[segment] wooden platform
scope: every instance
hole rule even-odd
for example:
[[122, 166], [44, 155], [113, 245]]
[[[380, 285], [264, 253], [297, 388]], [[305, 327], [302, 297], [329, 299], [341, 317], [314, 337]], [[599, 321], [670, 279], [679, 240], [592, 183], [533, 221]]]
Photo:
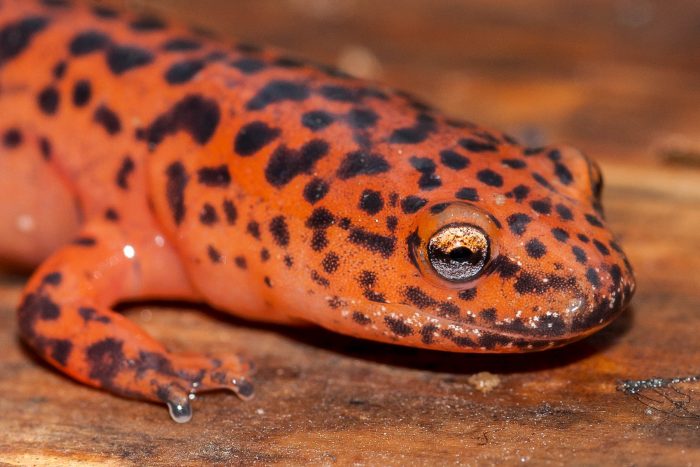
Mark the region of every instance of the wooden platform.
[[246, 352], [258, 362], [257, 397], [247, 404], [226, 393], [206, 395], [196, 401], [194, 419], [187, 425], [172, 424], [164, 407], [121, 399], [71, 382], [35, 359], [17, 340], [14, 314], [24, 277], [0, 276], [0, 460], [10, 464], [32, 465], [77, 463], [114, 464], [334, 464], [383, 465], [489, 464], [700, 465], [700, 382], [641, 382], [626, 393], [618, 389], [621, 381], [700, 375], [700, 22], [700, 4], [692, 0], [667, 2], [580, 0], [489, 1], [358, 0], [261, 0], [178, 2], [157, 2], [156, 9], [206, 26], [222, 34], [279, 45], [320, 62], [337, 63], [412, 92], [455, 115], [504, 129], [531, 143], [568, 141], [602, 162], [607, 185], [604, 198], [607, 215], [636, 268], [639, 288], [630, 310], [606, 330], [578, 344], [547, 353], [516, 356], [450, 355], [361, 342], [317, 330], [297, 330], [251, 325], [203, 309], [146, 306], [128, 310], [128, 315], [175, 349]]

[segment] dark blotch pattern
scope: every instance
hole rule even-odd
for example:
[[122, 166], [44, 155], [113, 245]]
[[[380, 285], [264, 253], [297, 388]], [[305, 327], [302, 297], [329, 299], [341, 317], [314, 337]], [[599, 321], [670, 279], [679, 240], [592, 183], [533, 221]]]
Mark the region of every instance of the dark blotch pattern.
[[286, 247], [289, 243], [290, 239], [290, 235], [288, 226], [285, 217], [280, 215], [281, 216], [274, 217], [270, 222], [269, 227], [270, 233], [271, 233], [276, 244], [282, 247]]
[[401, 208], [403, 212], [407, 214], [411, 214], [416, 212], [426, 205], [427, 199], [415, 196], [412, 195], [405, 198], [401, 201]]
[[386, 258], [390, 257], [394, 252], [396, 245], [396, 238], [384, 236], [375, 233], [369, 232], [363, 229], [356, 228], [351, 230], [347, 240], [353, 243], [361, 246], [374, 253], [379, 254]]
[[217, 102], [199, 95], [188, 95], [178, 102], [168, 111], [156, 119], [147, 129], [145, 135], [147, 140], [150, 144], [157, 145], [167, 136], [182, 130], [188, 132], [197, 143], [204, 145], [211, 139], [219, 123], [220, 117], [220, 111]]
[[86, 80], [78, 80], [75, 84], [73, 90], [73, 104], [77, 107], [83, 107], [88, 104], [91, 98], [92, 94], [92, 90], [90, 82]]
[[206, 186], [212, 187], [225, 188], [229, 186], [232, 181], [228, 166], [224, 164], [219, 166], [209, 167], [203, 167], [198, 170], [197, 174], [199, 183]]
[[542, 257], [546, 254], [546, 246], [542, 242], [537, 239], [531, 239], [525, 244], [525, 248], [528, 255], [533, 258], [538, 259]]
[[117, 114], [106, 106], [100, 105], [95, 111], [92, 119], [106, 130], [108, 134], [113, 135], [118, 134], [122, 128], [121, 122]]
[[52, 86], [48, 86], [41, 91], [37, 97], [37, 101], [39, 108], [44, 114], [49, 115], [54, 115], [58, 110], [59, 105], [60, 101], [60, 96], [57, 89]]
[[106, 47], [110, 42], [109, 37], [103, 33], [98, 31], [87, 31], [78, 34], [73, 38], [69, 44], [69, 52], [74, 56], [80, 56], [92, 53], [100, 50]]
[[167, 181], [166, 184], [166, 196], [175, 224], [179, 225], [184, 218], [186, 210], [184, 196], [185, 189], [189, 179], [184, 166], [181, 162], [174, 162], [167, 167], [166, 172]]
[[239, 131], [234, 142], [234, 151], [241, 156], [251, 156], [269, 144], [281, 134], [280, 128], [274, 128], [261, 121], [254, 121], [243, 126]]
[[329, 144], [325, 141], [316, 139], [308, 142], [299, 150], [293, 150], [284, 145], [279, 146], [272, 154], [265, 169], [265, 173], [267, 181], [277, 188], [281, 187], [287, 184], [299, 175], [311, 172], [315, 164], [329, 152]]
[[117, 186], [123, 190], [129, 190], [129, 177], [135, 169], [135, 164], [132, 158], [127, 155], [122, 161], [122, 162], [116, 176], [116, 182]]
[[102, 387], [111, 387], [113, 380], [123, 367], [125, 358], [123, 351], [123, 342], [113, 338], [107, 338], [90, 345], [86, 350], [86, 358], [89, 368], [89, 378], [99, 382]]
[[304, 188], [303, 193], [304, 199], [312, 205], [321, 200], [325, 197], [329, 190], [329, 184], [325, 181], [319, 178], [313, 178]]
[[532, 218], [526, 214], [522, 213], [517, 213], [511, 215], [506, 219], [510, 229], [513, 233], [520, 236], [524, 234], [526, 230], [528, 225], [532, 220]]
[[204, 60], [194, 59], [188, 59], [174, 64], [165, 72], [165, 80], [172, 85], [186, 83], [192, 79], [198, 72], [204, 68], [205, 64]]
[[371, 215], [375, 215], [383, 209], [384, 203], [381, 193], [377, 191], [373, 190], [366, 189], [361, 194], [359, 203], [358, 207], [363, 211]]
[[410, 164], [421, 174], [418, 183], [419, 188], [422, 190], [431, 190], [440, 187], [442, 183], [439, 177], [436, 173], [437, 166], [433, 160], [429, 158], [416, 157], [414, 156], [409, 159]]
[[132, 46], [111, 46], [107, 52], [107, 64], [112, 73], [116, 75], [121, 75], [131, 70], [148, 65], [154, 60], [154, 56], [148, 51], [144, 49]]
[[337, 176], [342, 180], [346, 180], [361, 175], [374, 175], [386, 172], [390, 169], [389, 164], [382, 155], [363, 151], [355, 151], [347, 154], [342, 161], [340, 166], [337, 171]]
[[455, 197], [462, 200], [471, 201], [475, 202], [479, 200], [478, 191], [474, 188], [468, 187], [464, 187], [459, 190], [455, 193]]
[[289, 81], [279, 80], [275, 80], [266, 85], [247, 103], [246, 108], [252, 111], [261, 110], [269, 105], [285, 101], [290, 101], [299, 102], [305, 100], [309, 95], [309, 91], [306, 84]]
[[393, 318], [388, 316], [384, 318], [386, 324], [393, 333], [399, 336], [405, 337], [413, 334], [412, 328], [402, 320], [397, 318]]
[[4, 64], [22, 53], [25, 48], [29, 46], [34, 36], [43, 30], [48, 25], [48, 19], [40, 16], [32, 16], [6, 25], [0, 32], [0, 68]]
[[461, 170], [469, 166], [470, 160], [466, 157], [454, 151], [450, 150], [444, 150], [440, 152], [440, 159], [442, 164], [451, 169], [456, 170]]
[[499, 187], [503, 186], [503, 179], [501, 175], [489, 169], [485, 169], [477, 172], [477, 179], [483, 183], [490, 186], [495, 187]]
[[318, 131], [323, 129], [333, 123], [334, 119], [333, 115], [321, 110], [317, 110], [313, 111], [307, 112], [302, 115], [301, 120], [302, 125], [312, 131]]

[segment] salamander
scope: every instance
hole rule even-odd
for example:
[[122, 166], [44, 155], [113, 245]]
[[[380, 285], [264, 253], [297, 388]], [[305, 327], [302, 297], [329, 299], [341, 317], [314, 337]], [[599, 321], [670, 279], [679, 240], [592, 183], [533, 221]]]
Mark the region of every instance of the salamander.
[[632, 268], [605, 221], [601, 204], [602, 177], [598, 165], [581, 152], [568, 146], [526, 147], [504, 133], [448, 117], [405, 93], [353, 78], [333, 68], [297, 60], [277, 50], [240, 43], [230, 44], [161, 20], [63, 0], [1, 0], [0, 13], [0, 256], [5, 262], [36, 267], [26, 285], [17, 311], [20, 337], [43, 359], [73, 379], [121, 396], [166, 403], [175, 422], [190, 420], [194, 393], [225, 388], [248, 400], [253, 394], [249, 361], [236, 355], [188, 355], [171, 352], [112, 307], [125, 300], [176, 299], [200, 301], [243, 318], [294, 325], [313, 324], [357, 338], [449, 352], [528, 352], [552, 348], [583, 338], [609, 324], [626, 307], [636, 288]]

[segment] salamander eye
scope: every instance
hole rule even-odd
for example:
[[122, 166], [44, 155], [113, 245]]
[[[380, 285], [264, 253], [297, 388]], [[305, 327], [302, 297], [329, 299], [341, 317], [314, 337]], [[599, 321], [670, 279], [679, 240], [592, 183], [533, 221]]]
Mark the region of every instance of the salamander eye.
[[464, 289], [470, 287], [487, 273], [490, 261], [499, 255], [500, 229], [493, 217], [486, 211], [464, 201], [450, 201], [435, 204], [423, 211], [415, 219], [415, 230], [407, 239], [410, 259], [424, 278], [437, 286], [455, 289]]
[[470, 224], [460, 223], [453, 223], [443, 227], [430, 238], [427, 247], [429, 260], [432, 267], [437, 274], [444, 279], [453, 282], [467, 282], [475, 279], [483, 270], [489, 259], [490, 247], [489, 238], [481, 228]]

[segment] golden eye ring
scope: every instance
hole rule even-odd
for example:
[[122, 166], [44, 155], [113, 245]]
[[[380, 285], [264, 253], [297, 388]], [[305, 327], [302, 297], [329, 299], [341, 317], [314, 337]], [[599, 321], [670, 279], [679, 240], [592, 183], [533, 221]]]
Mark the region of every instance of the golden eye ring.
[[460, 283], [472, 281], [480, 275], [489, 259], [490, 249], [489, 239], [485, 232], [477, 226], [465, 223], [452, 223], [443, 227], [434, 234], [430, 239], [427, 246], [427, 255], [432, 268], [440, 277], [447, 281]]

